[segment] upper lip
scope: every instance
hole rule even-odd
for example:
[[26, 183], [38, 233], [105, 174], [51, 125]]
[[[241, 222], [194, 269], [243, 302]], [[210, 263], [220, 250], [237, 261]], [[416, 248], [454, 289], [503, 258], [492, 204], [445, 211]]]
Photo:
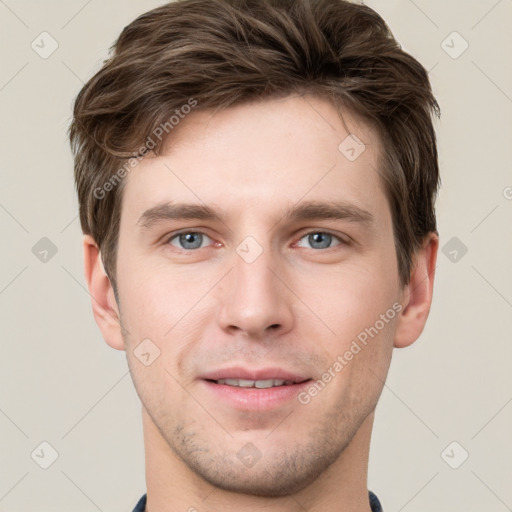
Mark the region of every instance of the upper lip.
[[305, 376], [302, 374], [277, 367], [273, 367], [258, 369], [249, 369], [241, 367], [230, 367], [228, 368], [220, 369], [209, 372], [201, 376], [202, 379], [216, 381], [222, 379], [241, 379], [257, 381], [258, 380], [278, 380], [291, 381], [295, 383], [299, 383], [310, 379], [310, 377]]

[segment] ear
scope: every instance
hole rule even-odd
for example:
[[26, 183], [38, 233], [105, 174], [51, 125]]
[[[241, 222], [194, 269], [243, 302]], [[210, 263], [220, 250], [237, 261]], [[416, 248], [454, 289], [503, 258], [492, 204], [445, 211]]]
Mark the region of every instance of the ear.
[[92, 302], [92, 307], [95, 320], [102, 334], [104, 339], [109, 346], [118, 350], [125, 350], [119, 311], [112, 286], [103, 266], [99, 249], [94, 240], [90, 235], [83, 236], [84, 272]]
[[430, 233], [414, 257], [410, 280], [409, 284], [404, 287], [401, 301], [403, 309], [397, 321], [394, 342], [394, 346], [398, 348], [407, 347], [417, 340], [424, 328], [430, 310], [433, 292], [433, 287], [439, 241], [437, 233]]

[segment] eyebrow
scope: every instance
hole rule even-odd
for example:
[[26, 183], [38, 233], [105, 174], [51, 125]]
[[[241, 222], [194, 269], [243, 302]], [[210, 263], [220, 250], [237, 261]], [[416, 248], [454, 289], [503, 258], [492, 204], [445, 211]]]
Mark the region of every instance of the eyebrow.
[[[316, 220], [328, 219], [343, 220], [365, 224], [371, 224], [374, 220], [373, 214], [366, 210], [356, 205], [343, 202], [329, 201], [325, 202], [315, 201], [303, 202], [286, 209], [280, 220], [287, 219], [291, 221]], [[145, 230], [160, 222], [170, 220], [203, 220], [223, 222], [222, 215], [209, 206], [190, 203], [178, 203], [166, 202], [147, 209], [140, 217], [137, 223], [141, 228]]]

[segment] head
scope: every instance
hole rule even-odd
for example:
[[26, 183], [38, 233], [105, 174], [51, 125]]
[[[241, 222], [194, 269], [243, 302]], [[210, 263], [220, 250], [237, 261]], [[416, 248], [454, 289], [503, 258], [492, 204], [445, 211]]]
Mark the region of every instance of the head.
[[[187, 0], [170, 3], [141, 16], [123, 30], [103, 68], [89, 80], [76, 99], [70, 132], [85, 249], [86, 271], [95, 317], [109, 345], [126, 352], [129, 366], [149, 424], [185, 469], [221, 487], [255, 494], [278, 495], [300, 490], [340, 458], [370, 421], [389, 366], [392, 348], [410, 345], [419, 337], [428, 315], [438, 243], [434, 204], [439, 181], [436, 142], [431, 115], [440, 113], [424, 68], [400, 47], [379, 15], [368, 7], [339, 0]], [[273, 377], [267, 373], [290, 373], [293, 400], [247, 406], [234, 396], [217, 395], [226, 370], [263, 381]], [[244, 449], [259, 460], [253, 465], [244, 464]]]

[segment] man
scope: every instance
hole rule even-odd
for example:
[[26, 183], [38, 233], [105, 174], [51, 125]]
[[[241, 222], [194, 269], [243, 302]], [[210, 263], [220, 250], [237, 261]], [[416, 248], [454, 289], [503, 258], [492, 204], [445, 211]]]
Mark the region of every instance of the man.
[[147, 489], [134, 511], [255, 511], [365, 512], [382, 510], [378, 497], [367, 489], [367, 464], [374, 413], [389, 367], [393, 347], [407, 347], [420, 336], [430, 309], [438, 244], [434, 204], [439, 181], [436, 142], [431, 116], [440, 113], [423, 66], [399, 47], [383, 20], [371, 8], [338, 0], [182, 0], [147, 12], [125, 28], [115, 45], [113, 55], [77, 96], [70, 133], [84, 242], [85, 275], [92, 298], [93, 314], [108, 345], [124, 351], [142, 407]]

